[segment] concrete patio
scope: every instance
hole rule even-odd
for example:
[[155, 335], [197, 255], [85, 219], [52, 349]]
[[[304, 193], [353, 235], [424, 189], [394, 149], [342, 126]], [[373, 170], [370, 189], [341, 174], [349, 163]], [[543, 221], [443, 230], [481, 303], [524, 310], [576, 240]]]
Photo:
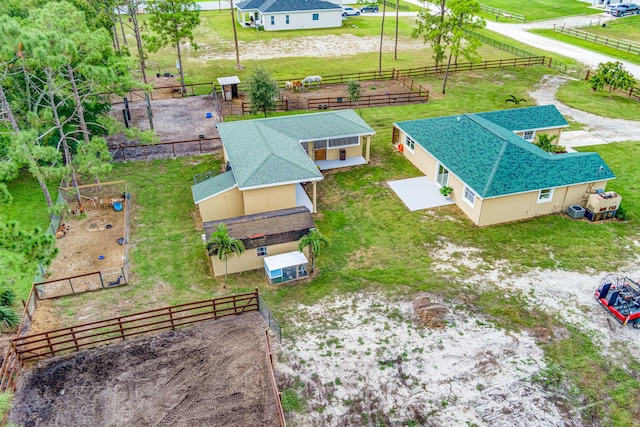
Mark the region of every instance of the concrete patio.
[[415, 178], [393, 181], [388, 181], [387, 183], [409, 209], [411, 211], [425, 209], [454, 204], [450, 198], [442, 196], [439, 192], [439, 187], [425, 176]]

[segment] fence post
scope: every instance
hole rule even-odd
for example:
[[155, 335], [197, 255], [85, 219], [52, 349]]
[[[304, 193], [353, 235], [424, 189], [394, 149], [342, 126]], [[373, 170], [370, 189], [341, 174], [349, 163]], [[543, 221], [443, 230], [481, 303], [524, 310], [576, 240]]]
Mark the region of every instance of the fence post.
[[125, 340], [125, 338], [123, 329], [121, 319], [122, 318], [118, 317], [118, 325], [121, 337], [124, 342]]
[[169, 307], [169, 316], [171, 325], [171, 329], [174, 330], [175, 330], [174, 320], [172, 314], [172, 307]]
[[51, 342], [51, 340], [49, 337], [49, 333], [47, 332], [45, 332], [45, 338], [47, 339], [47, 343], [49, 348], [50, 353], [54, 356], [55, 356], [55, 351]]
[[76, 335], [74, 330], [72, 326], [70, 329], [72, 335], [72, 339], [73, 339], [75, 345], [76, 351], [79, 351], [79, 347]]

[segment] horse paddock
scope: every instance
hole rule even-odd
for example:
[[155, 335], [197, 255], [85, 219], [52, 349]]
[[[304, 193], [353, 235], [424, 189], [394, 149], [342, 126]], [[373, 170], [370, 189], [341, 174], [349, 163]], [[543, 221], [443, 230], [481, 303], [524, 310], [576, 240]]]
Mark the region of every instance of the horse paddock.
[[11, 422], [25, 426], [89, 425], [94, 426], [211, 426], [279, 426], [278, 415], [266, 353], [265, 325], [258, 311], [197, 324], [181, 329], [130, 340], [45, 360], [38, 365], [23, 372], [19, 380], [10, 417]]

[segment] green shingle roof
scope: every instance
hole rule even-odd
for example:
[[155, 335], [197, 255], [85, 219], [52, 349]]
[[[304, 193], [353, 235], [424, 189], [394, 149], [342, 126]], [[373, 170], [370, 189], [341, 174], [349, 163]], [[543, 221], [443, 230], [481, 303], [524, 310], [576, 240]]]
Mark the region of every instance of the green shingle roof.
[[203, 181], [192, 186], [192, 193], [195, 205], [211, 197], [228, 190], [237, 185], [233, 174], [229, 171]]
[[485, 198], [615, 178], [614, 174], [597, 153], [580, 153], [550, 154], [514, 134], [513, 132], [487, 120], [479, 114], [464, 114], [464, 115], [400, 122], [395, 125], [401, 129], [481, 197]]
[[317, 167], [302, 147], [300, 141], [322, 139], [345, 136], [370, 135], [376, 133], [352, 109], [319, 113], [224, 123], [219, 123], [217, 127], [236, 181], [241, 190], [254, 187], [260, 187], [290, 183], [322, 180], [322, 176]]
[[568, 123], [554, 105], [546, 105], [544, 106], [537, 106], [529, 107], [478, 113], [476, 115], [481, 117], [506, 129], [513, 131], [520, 131], [564, 127], [569, 127]]

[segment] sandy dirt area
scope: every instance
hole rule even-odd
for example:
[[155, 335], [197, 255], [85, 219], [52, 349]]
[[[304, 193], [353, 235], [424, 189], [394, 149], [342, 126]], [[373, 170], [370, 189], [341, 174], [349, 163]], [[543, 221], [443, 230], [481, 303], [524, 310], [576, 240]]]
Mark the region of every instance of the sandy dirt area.
[[[566, 330], [536, 329], [533, 334], [506, 332], [493, 325], [491, 321], [466, 309], [462, 301], [443, 301], [436, 296], [423, 294], [410, 301], [372, 293], [361, 293], [336, 299], [328, 298], [312, 306], [299, 306], [288, 330], [296, 337], [284, 343], [278, 353], [279, 389], [293, 388], [306, 399], [306, 411], [289, 414], [289, 426], [395, 425], [421, 425], [438, 426], [461, 425], [491, 426], [584, 425], [581, 414], [590, 407], [568, 390], [551, 387], [546, 381], [547, 369], [541, 344], [564, 338]], [[442, 272], [461, 273], [457, 266], [475, 269], [479, 273], [464, 280], [470, 290], [502, 288], [505, 296], [518, 295], [526, 300], [530, 306], [556, 315], [569, 324], [587, 333], [603, 350], [603, 355], [624, 365], [628, 354], [640, 354], [638, 330], [617, 323], [592, 297], [601, 280], [608, 272], [587, 271], [581, 273], [558, 270], [535, 270], [523, 275], [509, 275], [507, 264], [487, 268], [478, 249], [441, 242], [441, 249], [432, 253]], [[618, 273], [640, 279], [640, 267]], [[630, 246], [639, 247], [640, 242], [631, 240]]]
[[38, 367], [23, 374], [19, 383], [10, 417], [11, 421], [25, 427], [40, 426], [127, 426], [218, 426], [222, 427], [278, 426], [275, 398], [268, 374], [268, 364], [265, 354], [264, 323], [259, 313], [255, 312], [202, 323], [178, 330], [76, 353], [70, 356], [47, 360]]

